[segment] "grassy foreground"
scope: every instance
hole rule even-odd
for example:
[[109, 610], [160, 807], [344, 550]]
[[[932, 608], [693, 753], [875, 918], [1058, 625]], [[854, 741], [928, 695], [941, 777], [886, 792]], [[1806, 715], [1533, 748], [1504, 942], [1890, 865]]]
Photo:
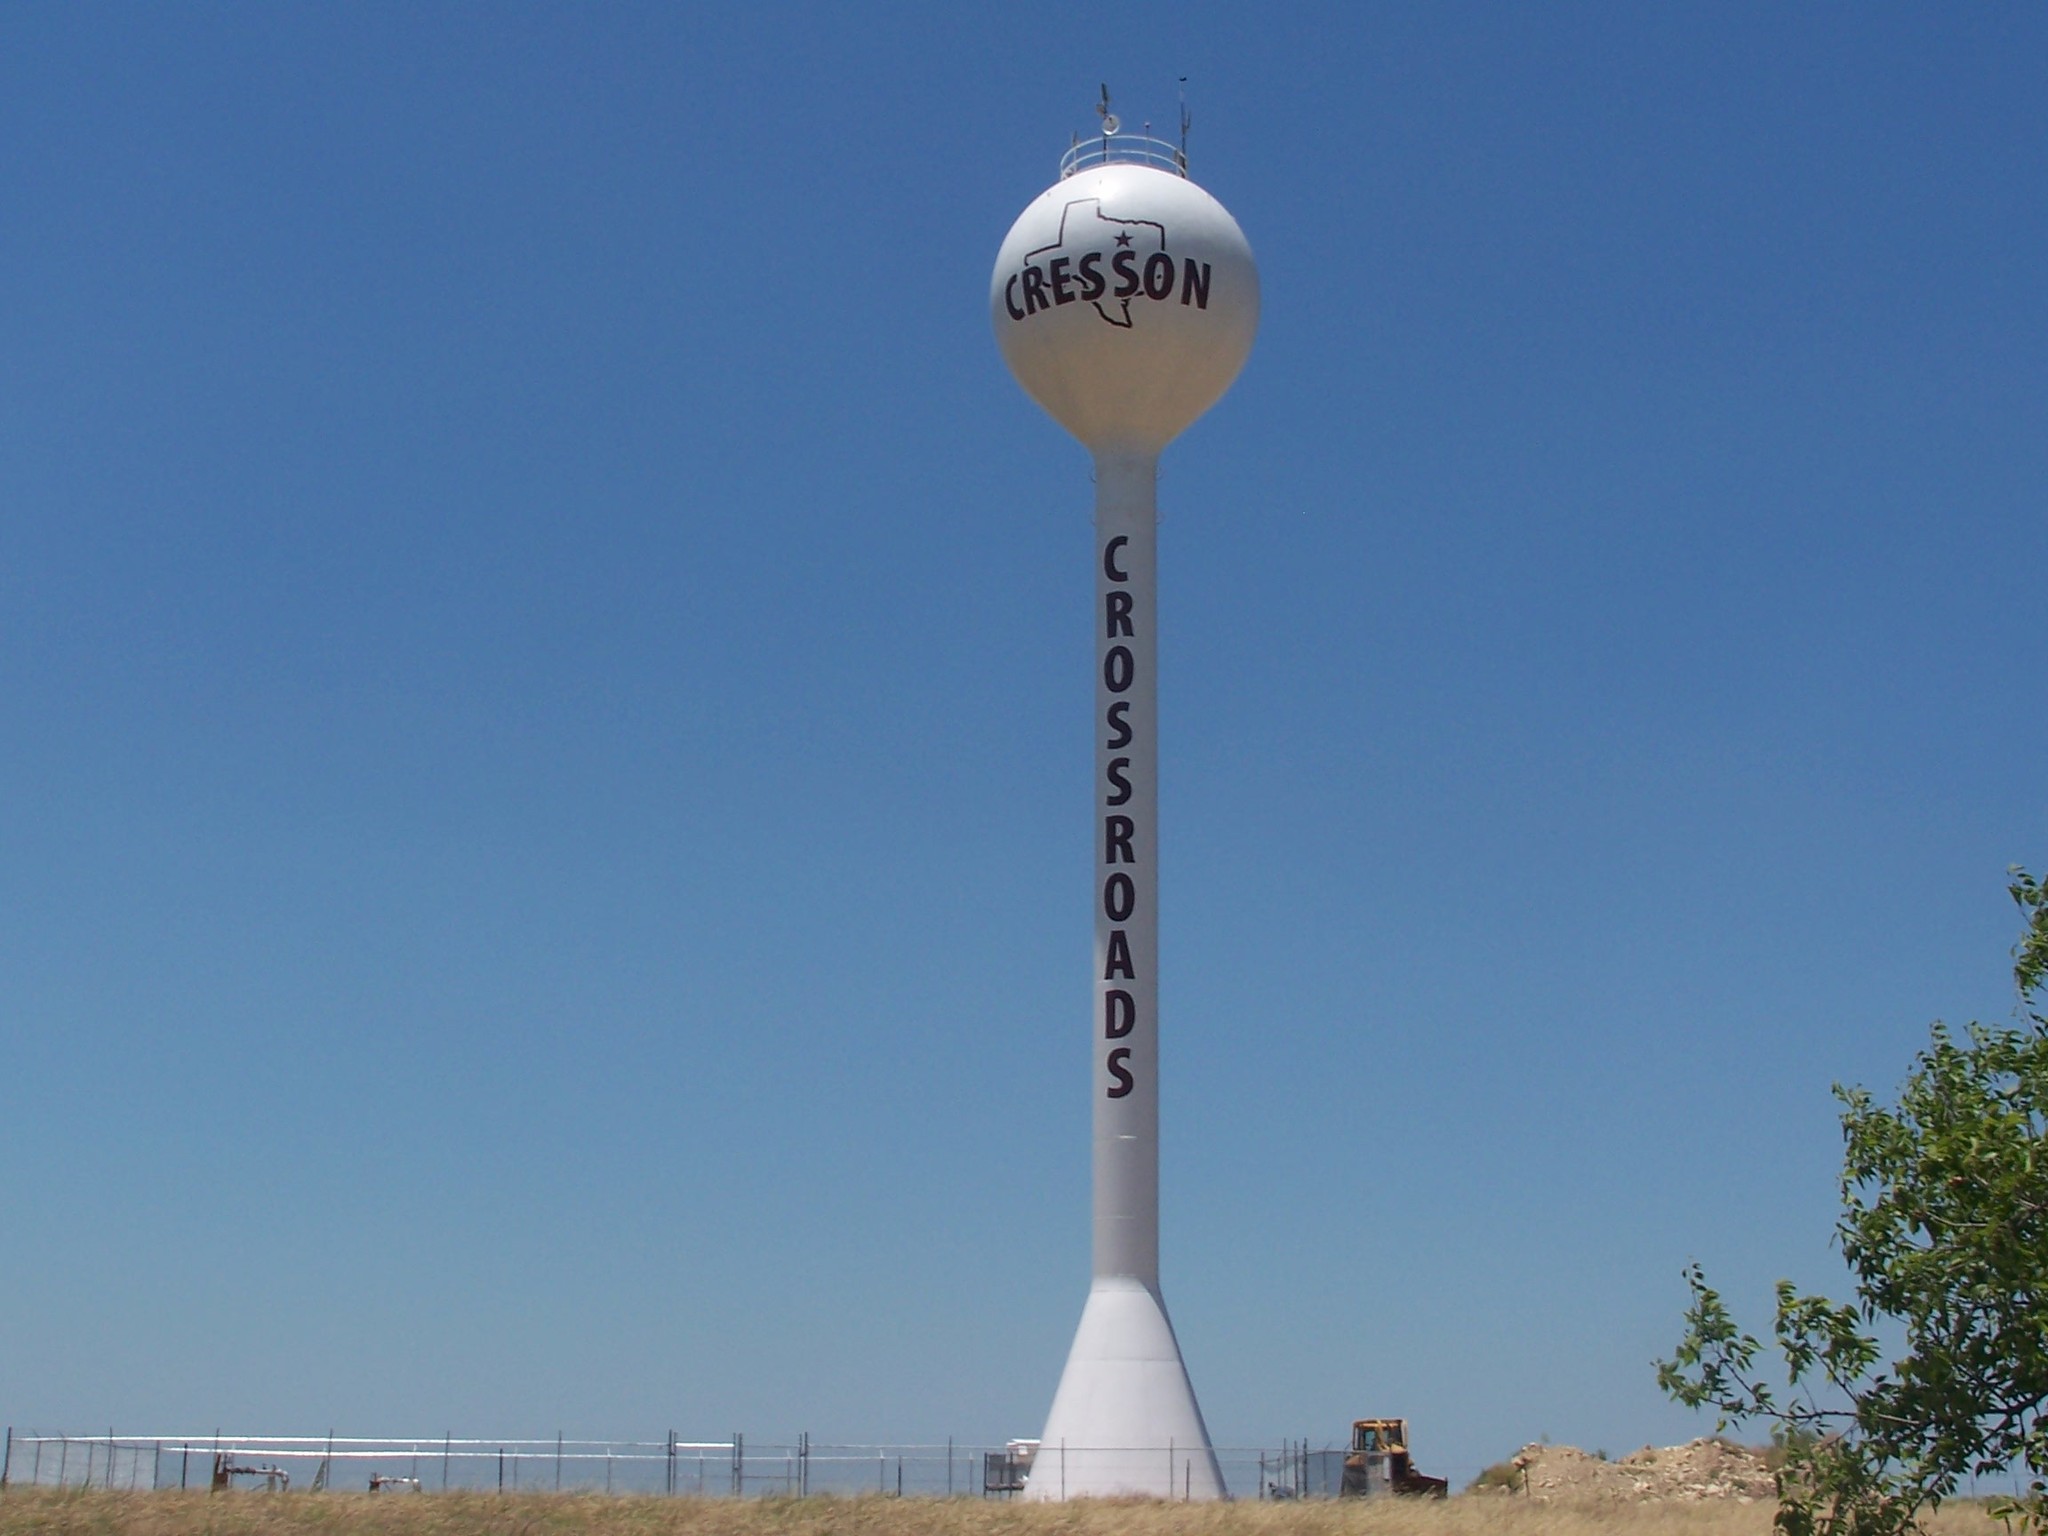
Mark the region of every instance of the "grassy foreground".
[[[423, 1495], [93, 1492], [19, 1488], [0, 1493], [0, 1536], [464, 1536], [1770, 1536], [1772, 1509], [1768, 1503], [1544, 1503], [1509, 1497], [1468, 1496], [1436, 1504], [1384, 1501], [1178, 1505], [1143, 1502], [1082, 1501], [1058, 1505], [883, 1498], [717, 1499], [447, 1493]], [[1934, 1536], [1998, 1536], [2002, 1528], [1973, 1505], [1951, 1505], [1926, 1522]]]

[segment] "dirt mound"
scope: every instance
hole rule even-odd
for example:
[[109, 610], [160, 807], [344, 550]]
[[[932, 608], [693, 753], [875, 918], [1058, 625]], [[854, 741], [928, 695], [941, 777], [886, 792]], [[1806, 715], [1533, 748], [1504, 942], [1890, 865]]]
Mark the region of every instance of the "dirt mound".
[[1535, 1444], [1524, 1447], [1509, 1464], [1521, 1474], [1509, 1490], [1539, 1500], [1695, 1501], [1729, 1499], [1744, 1503], [1775, 1498], [1775, 1484], [1762, 1451], [1707, 1437], [1674, 1447], [1647, 1447], [1612, 1462], [1573, 1447]]

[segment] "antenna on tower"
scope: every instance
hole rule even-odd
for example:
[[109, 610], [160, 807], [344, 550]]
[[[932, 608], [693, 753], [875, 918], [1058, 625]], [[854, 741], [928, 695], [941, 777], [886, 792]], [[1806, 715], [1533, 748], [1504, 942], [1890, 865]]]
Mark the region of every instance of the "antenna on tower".
[[1186, 89], [1187, 77], [1183, 76], [1179, 78], [1179, 168], [1184, 176], [1188, 169], [1187, 148], [1188, 131], [1191, 125], [1191, 118], [1186, 102]]
[[1097, 107], [1098, 114], [1102, 121], [1103, 135], [1112, 136], [1119, 132], [1121, 126], [1120, 119], [1110, 110], [1110, 92], [1105, 82], [1101, 87], [1101, 97]]

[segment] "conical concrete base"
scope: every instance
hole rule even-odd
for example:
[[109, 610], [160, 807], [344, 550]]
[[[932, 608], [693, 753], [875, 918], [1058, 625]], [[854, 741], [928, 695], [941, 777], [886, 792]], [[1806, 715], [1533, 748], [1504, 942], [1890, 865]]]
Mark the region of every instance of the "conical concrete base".
[[1134, 1278], [1095, 1279], [1023, 1495], [1032, 1500], [1125, 1496], [1212, 1500], [1225, 1496], [1221, 1474], [1171, 1325], [1158, 1295]]

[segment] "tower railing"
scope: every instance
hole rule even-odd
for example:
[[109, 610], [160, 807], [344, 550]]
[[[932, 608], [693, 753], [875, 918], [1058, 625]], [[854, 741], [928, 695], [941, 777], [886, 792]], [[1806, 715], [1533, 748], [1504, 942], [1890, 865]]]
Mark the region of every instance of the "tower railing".
[[1132, 163], [1152, 166], [1186, 178], [1188, 173], [1185, 153], [1179, 145], [1149, 136], [1117, 133], [1078, 139], [1062, 157], [1060, 164], [1060, 179], [1065, 179], [1083, 170], [1113, 163]]

